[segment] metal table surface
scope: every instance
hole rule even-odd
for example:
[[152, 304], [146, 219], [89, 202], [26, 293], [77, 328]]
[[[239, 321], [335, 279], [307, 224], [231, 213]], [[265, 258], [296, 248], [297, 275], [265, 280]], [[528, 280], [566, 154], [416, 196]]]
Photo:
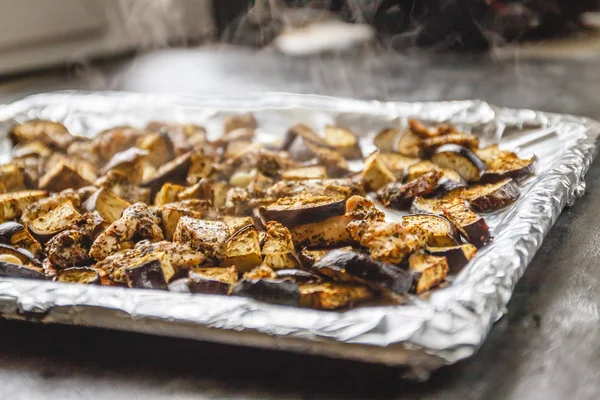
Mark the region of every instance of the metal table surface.
[[[493, 328], [487, 341], [473, 358], [438, 371], [425, 383], [399, 380], [400, 371], [386, 367], [300, 355], [104, 330], [0, 321], [0, 398], [175, 398], [372, 397], [474, 399], [510, 398], [519, 399], [600, 399], [600, 247], [600, 165], [597, 161], [588, 173], [586, 194], [563, 212], [517, 286], [506, 315]], [[82, 68], [77, 74], [49, 73], [0, 84], [0, 102], [10, 101], [30, 93], [60, 89], [120, 89], [142, 91], [192, 92], [204, 94], [257, 92], [265, 89], [396, 100], [436, 100], [478, 98], [500, 105], [579, 114], [600, 119], [600, 66], [596, 60], [494, 62], [481, 58], [417, 59], [364, 54], [351, 60], [341, 58], [315, 59], [310, 62], [286, 59], [267, 53], [258, 55], [234, 50], [177, 50], [155, 53], [115, 64]]]

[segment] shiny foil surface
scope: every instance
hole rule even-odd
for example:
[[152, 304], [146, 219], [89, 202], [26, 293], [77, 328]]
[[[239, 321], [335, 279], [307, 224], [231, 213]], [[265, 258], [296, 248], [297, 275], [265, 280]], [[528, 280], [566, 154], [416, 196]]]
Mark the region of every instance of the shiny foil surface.
[[328, 123], [349, 128], [360, 136], [365, 154], [373, 150], [372, 136], [384, 127], [405, 127], [407, 118], [415, 118], [428, 122], [446, 122], [479, 136], [483, 146], [498, 142], [501, 148], [514, 150], [522, 157], [536, 155], [539, 159], [537, 174], [522, 185], [520, 198], [506, 209], [484, 215], [494, 238], [447, 286], [421, 298], [413, 296], [406, 305], [362, 307], [340, 312], [330, 312], [273, 305], [241, 297], [174, 293], [164, 291], [92, 286], [0, 277], [0, 312], [3, 317], [43, 322], [93, 326], [315, 354], [409, 367], [417, 374], [459, 361], [473, 354], [484, 341], [493, 323], [502, 316], [516, 284], [564, 207], [573, 203], [585, 190], [584, 176], [596, 155], [600, 123], [580, 117], [498, 107], [479, 101], [412, 103], [366, 101], [280, 93], [225, 98], [146, 94], [61, 92], [33, 96], [0, 108], [0, 162], [11, 159], [7, 132], [14, 123], [37, 118], [63, 122], [73, 134], [91, 136], [102, 130], [119, 125], [142, 127], [149, 121], [183, 122], [204, 125], [210, 138], [221, 135], [223, 118], [232, 113], [253, 112], [259, 122], [258, 139], [266, 143], [277, 143], [290, 125], [303, 122], [318, 130]]

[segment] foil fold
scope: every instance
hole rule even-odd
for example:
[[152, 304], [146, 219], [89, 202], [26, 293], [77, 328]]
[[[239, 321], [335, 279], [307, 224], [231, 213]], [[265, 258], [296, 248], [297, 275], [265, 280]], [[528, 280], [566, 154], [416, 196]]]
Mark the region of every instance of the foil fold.
[[301, 121], [318, 129], [326, 124], [339, 124], [355, 131], [368, 151], [374, 133], [387, 126], [403, 127], [411, 116], [430, 122], [447, 122], [478, 135], [484, 145], [498, 142], [501, 147], [517, 151], [522, 156], [538, 155], [538, 174], [522, 186], [520, 199], [506, 209], [484, 215], [494, 238], [447, 287], [433, 291], [427, 300], [415, 297], [410, 305], [365, 307], [339, 312], [329, 312], [272, 305], [246, 298], [208, 295], [195, 295], [158, 291], [89, 286], [0, 277], [0, 314], [6, 318], [93, 326], [309, 353], [410, 367], [420, 372], [456, 362], [473, 354], [484, 341], [493, 323], [502, 316], [516, 284], [564, 207], [572, 204], [585, 190], [584, 177], [597, 153], [600, 123], [582, 117], [496, 107], [481, 101], [410, 103], [365, 101], [296, 94], [270, 93], [253, 96], [220, 98], [183, 95], [158, 95], [105, 92], [101, 93], [62, 92], [33, 96], [0, 108], [0, 159], [3, 163], [10, 158], [7, 132], [14, 123], [36, 118], [63, 122], [72, 133], [90, 136], [109, 127], [126, 124], [140, 127], [153, 120], [204, 124], [210, 136], [219, 136], [224, 117], [230, 113], [253, 112], [259, 121], [258, 139], [270, 142], [280, 139], [288, 127]]

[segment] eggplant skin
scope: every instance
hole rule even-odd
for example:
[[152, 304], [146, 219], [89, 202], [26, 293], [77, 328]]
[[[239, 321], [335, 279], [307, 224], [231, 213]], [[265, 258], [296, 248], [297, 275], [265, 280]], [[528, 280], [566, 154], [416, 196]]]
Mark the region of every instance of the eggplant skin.
[[476, 186], [454, 192], [458, 197], [465, 198], [473, 209], [480, 212], [488, 212], [497, 210], [503, 208], [512, 203], [520, 196], [520, 189], [517, 183], [513, 180], [509, 178], [499, 182]]
[[441, 146], [437, 149], [435, 154], [431, 158], [432, 162], [441, 167], [456, 170], [467, 182], [474, 182], [478, 181], [487, 168], [485, 162], [478, 157], [473, 151], [465, 147], [453, 144], [449, 144]]
[[404, 294], [408, 293], [412, 286], [414, 277], [412, 272], [393, 265], [378, 261], [369, 256], [357, 253], [338, 250], [333, 250], [312, 266], [312, 270], [317, 273], [328, 276], [337, 281], [352, 281], [366, 284], [375, 290], [390, 291], [396, 294]]
[[11, 237], [15, 234], [24, 230], [25, 228], [23, 225], [16, 222], [9, 221], [9, 222], [0, 223], [0, 242], [6, 243], [10, 243]]
[[289, 279], [297, 283], [321, 282], [323, 278], [313, 273], [308, 271], [297, 269], [283, 269], [275, 271], [275, 273], [279, 279]]
[[424, 250], [431, 255], [446, 257], [451, 274], [456, 274], [460, 272], [476, 254], [477, 248], [471, 244], [463, 244], [463, 245], [444, 247], [428, 247]]
[[299, 306], [300, 302], [300, 290], [298, 284], [286, 279], [243, 279], [234, 287], [231, 294], [244, 297], [249, 297], [258, 300], [270, 303], [289, 306]]
[[188, 280], [188, 285], [189, 291], [193, 293], [212, 294], [219, 294], [224, 295], [228, 294], [231, 286], [229, 283], [223, 282], [217, 280], [209, 279], [200, 275], [190, 273]]
[[133, 268], [128, 268], [125, 270], [127, 283], [130, 288], [154, 289], [169, 290], [165, 278], [160, 260], [155, 259]]
[[10, 277], [23, 278], [44, 280], [49, 278], [46, 275], [37, 269], [32, 268], [25, 266], [2, 261], [0, 261], [0, 277]]
[[424, 174], [418, 178], [405, 184], [397, 182], [392, 182], [379, 191], [378, 197], [384, 206], [394, 209], [401, 210], [405, 210], [409, 209], [413, 199], [418, 196], [425, 196], [435, 191], [438, 187], [439, 181], [443, 174], [442, 171], [435, 170]]
[[264, 225], [271, 221], [276, 221], [289, 228], [321, 221], [334, 217], [344, 215], [346, 210], [346, 199], [340, 199], [336, 200], [325, 196], [318, 196], [302, 195], [295, 198], [283, 198], [271, 205], [259, 208], [259, 213]]

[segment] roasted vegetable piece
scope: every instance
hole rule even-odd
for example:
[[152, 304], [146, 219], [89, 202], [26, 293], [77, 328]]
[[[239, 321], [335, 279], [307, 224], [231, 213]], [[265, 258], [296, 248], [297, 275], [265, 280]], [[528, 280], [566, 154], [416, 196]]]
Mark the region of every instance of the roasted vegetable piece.
[[397, 152], [405, 156], [415, 158], [422, 158], [425, 154], [422, 148], [423, 139], [418, 135], [409, 130], [402, 134], [398, 142], [397, 147]]
[[170, 161], [174, 156], [173, 143], [167, 134], [163, 132], [159, 133], [153, 133], [147, 134], [137, 139], [136, 144], [137, 148], [147, 151], [146, 159], [157, 168]]
[[301, 225], [309, 224], [315, 222], [342, 215], [345, 213], [346, 205], [346, 199], [341, 199], [337, 200], [324, 196], [313, 196], [305, 194], [300, 195], [292, 198], [282, 198], [270, 205], [260, 208], [259, 212], [265, 226], [270, 221], [276, 221], [289, 228]]
[[415, 293], [420, 294], [438, 285], [446, 279], [449, 269], [446, 258], [422, 253], [414, 253], [409, 258], [409, 268], [416, 273], [414, 273], [414, 289]]
[[178, 199], [178, 195], [186, 190], [185, 186], [170, 183], [167, 182], [161, 187], [160, 191], [156, 194], [154, 202], [155, 206], [160, 206], [177, 201]]
[[458, 145], [470, 149], [477, 149], [479, 144], [479, 139], [475, 136], [469, 134], [463, 133], [451, 133], [422, 140], [421, 146], [426, 154], [433, 154], [439, 147], [450, 144]]
[[0, 276], [9, 277], [16, 277], [36, 279], [47, 279], [43, 271], [41, 262], [34, 257], [31, 253], [23, 249], [19, 249], [9, 245], [4, 244], [0, 244]]
[[214, 195], [213, 191], [212, 186], [206, 179], [201, 179], [200, 181], [177, 194], [177, 200], [181, 201], [184, 200], [196, 199], [203, 200], [208, 200], [212, 202], [214, 199]]
[[272, 221], [267, 223], [266, 228], [266, 236], [262, 246], [261, 253], [263, 257], [263, 264], [273, 269], [285, 269], [296, 268], [300, 265], [296, 256], [291, 232], [284, 226], [276, 222]]
[[40, 199], [41, 199], [47, 196], [47, 192], [39, 190], [31, 190], [27, 191], [22, 191], [3, 194], [0, 194], [0, 222], [11, 220], [17, 218], [22, 214], [26, 207]]
[[359, 220], [351, 222], [348, 226], [348, 231], [353, 239], [358, 242], [367, 249], [372, 257], [378, 260], [395, 264], [399, 264], [405, 260], [408, 255], [414, 251], [423, 247], [425, 242], [425, 238], [422, 232], [407, 228], [396, 222], [369, 221]]
[[90, 249], [90, 256], [97, 260], [103, 260], [109, 255], [119, 250], [121, 244], [130, 240], [136, 235], [141, 238], [157, 241], [163, 240], [163, 234], [160, 225], [160, 218], [143, 203], [136, 203], [125, 209], [122, 216], [108, 227], [104, 232], [99, 235], [93, 243]]
[[427, 214], [416, 214], [402, 217], [402, 225], [410, 229], [419, 229], [424, 233], [427, 246], [441, 247], [446, 246], [454, 246], [458, 244], [458, 233], [456, 227], [445, 217]]
[[280, 279], [288, 279], [300, 284], [314, 282], [321, 282], [323, 278], [313, 273], [305, 270], [297, 269], [282, 269], [275, 271], [276, 277]]
[[410, 131], [424, 138], [429, 138], [438, 136], [446, 133], [444, 129], [433, 128], [429, 128], [419, 121], [413, 119], [409, 119], [408, 122]]
[[75, 208], [71, 202], [67, 200], [57, 208], [29, 223], [28, 228], [33, 236], [42, 242], [46, 242], [58, 233], [63, 231], [79, 220], [80, 220], [82, 216]]
[[16, 258], [20, 260], [21, 264], [29, 264], [35, 267], [42, 267], [42, 263], [30, 252], [26, 250], [21, 248], [17, 248], [11, 245], [5, 244], [0, 243], [0, 256], [6, 260], [9, 255], [12, 259]]
[[456, 274], [462, 270], [475, 255], [477, 251], [477, 248], [471, 244], [464, 244], [462, 245], [447, 247], [427, 247], [426, 251], [430, 254], [437, 256], [446, 258], [451, 274]]
[[[291, 127], [287, 132], [283, 140], [282, 150], [288, 150], [292, 158], [297, 161], [307, 161], [315, 157], [315, 147], [332, 149], [332, 147], [310, 127], [304, 124], [298, 124]], [[311, 147], [308, 145], [314, 145]]]
[[379, 157], [394, 174], [398, 180], [402, 180], [405, 176], [409, 167], [421, 161], [417, 158], [407, 157], [397, 153], [380, 153]]
[[41, 141], [34, 141], [21, 144], [14, 147], [11, 152], [13, 159], [22, 158], [33, 157], [37, 157], [44, 158], [50, 156], [53, 150]]
[[59, 192], [66, 189], [78, 189], [83, 187], [92, 185], [92, 183], [84, 178], [73, 166], [61, 162], [53, 167], [40, 178], [39, 185], [39, 189], [46, 190], [53, 192]]
[[137, 260], [133, 265], [126, 268], [125, 273], [127, 281], [127, 285], [131, 288], [158, 289], [168, 290], [167, 284], [174, 274], [174, 270], [168, 258], [164, 253], [155, 253]]
[[377, 149], [383, 153], [393, 153], [397, 151], [397, 146], [399, 139], [400, 135], [400, 131], [395, 128], [386, 128], [377, 133], [377, 134], [373, 140], [373, 143]]
[[[303, 268], [308, 269], [312, 268], [313, 265], [325, 256], [328, 252], [333, 251], [328, 249], [320, 249], [310, 250], [307, 248], [303, 248], [299, 255], [299, 259], [301, 263]], [[345, 251], [352, 251], [352, 247], [348, 246], [342, 249]]]
[[233, 233], [226, 241], [219, 256], [222, 266], [236, 266], [239, 272], [246, 272], [261, 264], [262, 260], [258, 232], [253, 225], [247, 225]]
[[441, 171], [434, 170], [423, 175], [416, 179], [405, 184], [398, 182], [392, 182], [382, 188], [378, 193], [378, 198], [384, 206], [399, 210], [405, 210], [409, 209], [413, 199], [418, 196], [425, 196], [432, 193], [438, 188], [438, 184], [443, 174]]
[[535, 174], [537, 160], [536, 156], [526, 159], [521, 159], [513, 152], [501, 150], [496, 144], [489, 147], [475, 151], [478, 156], [485, 162], [487, 169], [482, 177], [483, 180], [493, 180], [500, 179], [504, 177], [509, 177], [518, 182], [520, 182]]
[[215, 294], [228, 294], [233, 286], [238, 282], [238, 273], [235, 266], [224, 268], [198, 268], [191, 270], [188, 279], [188, 285], [190, 292], [194, 293]]
[[450, 199], [424, 199], [419, 197], [414, 200], [411, 210], [415, 213], [426, 213], [445, 216], [456, 226], [463, 237], [469, 242], [473, 244], [477, 247], [481, 247], [491, 240], [489, 229], [484, 219], [473, 212], [466, 206], [464, 200], [456, 198]]
[[244, 128], [252, 130], [256, 129], [257, 125], [257, 121], [253, 115], [249, 113], [245, 114], [239, 115], [232, 115], [228, 117], [224, 120], [224, 128], [223, 126], [224, 135], [237, 129]]
[[39, 257], [43, 255], [41, 246], [30, 234], [23, 225], [15, 222], [6, 222], [1, 224], [0, 225], [0, 243], [9, 244], [17, 248], [21, 248], [26, 250], [33, 254], [35, 257]]
[[116, 153], [132, 148], [138, 138], [144, 136], [147, 132], [143, 130], [134, 129], [134, 128], [123, 126], [121, 127], [117, 127], [101, 132], [93, 138], [91, 148], [102, 160], [110, 160]]
[[151, 193], [150, 189], [137, 186], [132, 183], [127, 176], [117, 171], [111, 171], [107, 174], [99, 179], [95, 182], [96, 186], [107, 189], [112, 193], [130, 203], [142, 202], [147, 204], [151, 204]]
[[315, 264], [312, 269], [316, 273], [328, 276], [337, 281], [347, 282], [348, 281], [365, 284], [374, 289], [386, 292], [388, 291], [400, 295], [408, 293], [413, 284], [413, 273], [396, 266], [376, 260], [366, 255], [353, 252], [348, 252], [337, 250], [329, 253]]
[[266, 197], [271, 197], [276, 199], [280, 198], [297, 196], [302, 193], [315, 196], [325, 196], [337, 199], [340, 198], [347, 198], [353, 195], [364, 195], [365, 193], [360, 183], [356, 183], [349, 179], [326, 179], [324, 180], [285, 181], [277, 182], [266, 191]]
[[64, 125], [56, 122], [44, 120], [32, 120], [24, 123], [15, 125], [9, 133], [9, 137], [12, 141], [14, 145], [22, 143], [26, 143], [34, 141], [39, 141], [47, 145], [62, 148], [66, 148], [73, 138]]
[[309, 167], [305, 167], [290, 169], [282, 171], [281, 178], [285, 180], [297, 180], [320, 179], [327, 179], [327, 172], [324, 166], [310, 166]]
[[374, 191], [378, 190], [389, 183], [396, 181], [396, 177], [392, 171], [388, 168], [386, 164], [381, 158], [378, 153], [372, 153], [365, 161], [365, 166], [362, 175], [362, 181], [365, 187], [369, 191]]
[[202, 213], [185, 208], [177, 206], [176, 204], [168, 204], [159, 208], [160, 212], [165, 239], [169, 240], [173, 240], [173, 237], [180, 219], [184, 216], [196, 219], [202, 219], [203, 215]]
[[468, 188], [457, 189], [451, 192], [450, 196], [456, 197], [467, 200], [473, 209], [480, 212], [488, 212], [500, 209], [508, 205], [516, 200], [521, 192], [516, 182], [509, 178], [496, 182], [472, 186]]
[[243, 279], [235, 285], [231, 293], [234, 295], [253, 298], [262, 301], [281, 305], [294, 306], [298, 306], [300, 301], [300, 290], [298, 284], [286, 279]]
[[324, 132], [324, 137], [326, 142], [345, 158], [350, 160], [361, 159], [362, 157], [362, 152], [356, 135], [347, 129], [334, 126], [326, 126]]
[[343, 246], [352, 242], [352, 239], [347, 230], [348, 224], [352, 221], [351, 217], [342, 214], [341, 216], [333, 217], [322, 221], [296, 226], [291, 229], [293, 241], [296, 246], [305, 246], [310, 248], [335, 247]]
[[61, 271], [55, 276], [54, 280], [60, 282], [70, 283], [89, 284], [100, 284], [100, 275], [97, 270], [92, 268], [82, 267], [76, 267], [74, 268], [68, 268]]
[[221, 253], [224, 245], [229, 237], [229, 229], [225, 223], [217, 221], [200, 220], [184, 216], [179, 220], [173, 237], [173, 241], [179, 243], [188, 244], [195, 249], [203, 252], [210, 257], [218, 257]]
[[0, 166], [0, 183], [1, 181], [0, 189], [2, 189], [0, 192], [11, 192], [18, 191], [26, 189], [25, 178], [23, 174], [16, 164], [11, 163]]
[[305, 144], [314, 154], [319, 165], [321, 165], [325, 167], [327, 175], [333, 178], [342, 178], [348, 176], [351, 172], [347, 160], [339, 153], [337, 151], [322, 147], [309, 143]]
[[455, 189], [462, 188], [467, 186], [467, 184], [457, 172], [453, 170], [447, 169], [441, 169], [442, 175], [439, 181], [436, 189], [432, 195], [434, 197], [442, 197], [450, 192]]
[[346, 308], [360, 304], [375, 298], [373, 291], [366, 286], [360, 284], [348, 282], [326, 282], [324, 283], [314, 283], [302, 284], [300, 287], [300, 305], [303, 307], [312, 308], [320, 310], [333, 310]]
[[83, 207], [89, 212], [93, 212], [96, 211], [107, 223], [112, 223], [121, 217], [125, 209], [131, 205], [128, 202], [113, 194], [105, 188], [100, 188], [93, 195], [88, 198]]
[[474, 152], [467, 148], [462, 146], [451, 144], [450, 144], [439, 147], [431, 158], [432, 162], [441, 167], [454, 170], [458, 172], [460, 176], [468, 182], [478, 182], [486, 168], [485, 164]]
[[158, 192], [164, 184], [168, 182], [170, 183], [185, 184], [186, 182], [187, 175], [191, 165], [192, 156], [193, 152], [188, 152], [159, 167], [154, 176], [147, 180], [141, 183], [141, 187], [150, 188], [153, 193]]

